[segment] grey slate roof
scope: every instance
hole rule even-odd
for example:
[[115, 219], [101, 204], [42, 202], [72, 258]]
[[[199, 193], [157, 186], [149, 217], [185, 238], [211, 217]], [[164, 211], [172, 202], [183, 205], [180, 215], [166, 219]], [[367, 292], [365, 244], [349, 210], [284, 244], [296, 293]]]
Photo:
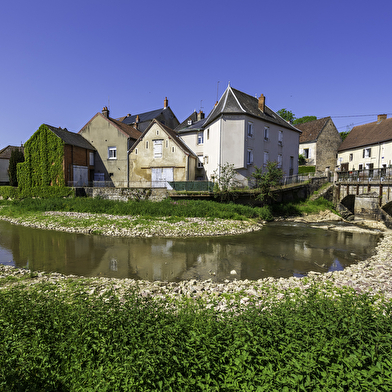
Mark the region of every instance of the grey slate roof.
[[223, 114], [246, 114], [283, 127], [299, 132], [302, 132], [282, 118], [280, 116], [265, 105], [265, 112], [261, 111], [258, 107], [258, 98], [254, 97], [228, 86], [217, 104], [208, 116], [204, 125], [205, 127]]
[[[197, 131], [202, 130], [205, 122], [206, 122], [206, 118], [202, 119], [198, 121], [197, 119], [198, 115], [196, 111], [194, 111], [191, 115], [174, 129], [174, 131], [180, 134], [180, 133], [184, 133], [193, 131]], [[188, 123], [189, 120], [193, 123], [189, 125]]]
[[18, 149], [24, 152], [24, 147], [22, 146], [13, 146], [9, 145], [0, 150], [0, 159], [10, 159], [12, 151]]
[[[152, 120], [159, 116], [165, 109], [163, 107], [162, 109], [158, 109], [151, 111], [139, 114], [138, 113], [139, 118], [139, 122], [151, 121]], [[136, 122], [136, 119], [137, 115], [133, 115], [124, 118], [123, 117], [122, 122], [126, 124], [132, 124]]]
[[54, 127], [47, 124], [43, 124], [47, 127], [57, 136], [64, 141], [65, 144], [71, 145], [91, 150], [96, 150], [84, 137], [79, 134], [68, 131], [65, 127], [64, 129]]

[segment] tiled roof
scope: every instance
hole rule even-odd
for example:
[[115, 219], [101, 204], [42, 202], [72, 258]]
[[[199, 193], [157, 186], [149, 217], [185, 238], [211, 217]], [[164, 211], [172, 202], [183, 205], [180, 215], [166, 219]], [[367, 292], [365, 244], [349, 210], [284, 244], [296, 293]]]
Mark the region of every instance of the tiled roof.
[[58, 128], [51, 126], [47, 124], [43, 124], [46, 126], [57, 136], [64, 141], [65, 144], [71, 145], [91, 150], [95, 150], [95, 149], [84, 137], [79, 134], [71, 132], [66, 129]]
[[8, 145], [8, 146], [0, 150], [0, 159], [10, 159], [12, 151], [16, 149], [21, 149], [23, 153], [24, 148], [22, 147], [24, 146], [14, 146]]
[[124, 123], [118, 120], [111, 118], [108, 119], [113, 123], [130, 137], [136, 140], [137, 139], [140, 137], [141, 133], [141, 132], [132, 126]]
[[210, 113], [208, 116], [204, 125], [206, 126], [217, 118], [223, 114], [247, 114], [269, 122], [274, 123], [283, 127], [291, 129], [295, 131], [300, 132], [299, 130], [279, 116], [279, 115], [266, 106], [264, 111], [260, 110], [258, 106], [258, 98], [254, 97], [228, 86], [218, 103]]
[[369, 145], [371, 145], [392, 140], [392, 118], [388, 118], [390, 119], [385, 119], [380, 122], [374, 122], [354, 127], [348, 134], [347, 136], [340, 146], [338, 151], [342, 151]]
[[299, 143], [306, 143], [313, 142], [317, 141], [318, 137], [325, 126], [330, 119], [330, 117], [326, 117], [319, 119], [301, 124], [295, 125], [296, 128], [302, 131], [302, 133], [300, 136]]

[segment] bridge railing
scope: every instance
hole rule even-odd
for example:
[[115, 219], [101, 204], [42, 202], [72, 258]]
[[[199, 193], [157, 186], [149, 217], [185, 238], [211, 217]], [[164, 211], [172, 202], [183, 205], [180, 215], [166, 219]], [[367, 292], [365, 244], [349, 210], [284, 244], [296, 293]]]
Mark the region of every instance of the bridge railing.
[[337, 182], [375, 182], [392, 181], [392, 168], [372, 168], [374, 169], [353, 170], [351, 171], [337, 172]]

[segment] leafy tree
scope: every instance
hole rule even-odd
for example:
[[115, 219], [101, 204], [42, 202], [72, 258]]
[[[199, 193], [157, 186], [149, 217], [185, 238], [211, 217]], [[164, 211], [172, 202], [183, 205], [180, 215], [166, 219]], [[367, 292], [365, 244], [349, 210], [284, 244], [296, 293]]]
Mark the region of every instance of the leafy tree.
[[284, 108], [277, 111], [277, 114], [285, 120], [291, 123], [295, 120], [295, 116], [292, 112], [287, 110], [287, 109]]
[[233, 190], [238, 184], [238, 180], [236, 179], [237, 173], [234, 168], [234, 164], [230, 164], [227, 162], [223, 165], [219, 165], [219, 169], [214, 170], [212, 177], [217, 180], [216, 185], [214, 191], [220, 197], [222, 201], [233, 199], [235, 195]]
[[317, 120], [317, 117], [315, 116], [303, 116], [305, 117], [297, 118], [293, 121], [293, 125], [297, 125]]
[[350, 131], [342, 131], [344, 132], [340, 132], [340, 135], [343, 142], [347, 136], [348, 135]]
[[299, 154], [298, 159], [299, 166], [300, 165], [305, 165], [306, 163], [306, 159], [304, 155], [303, 154]]
[[8, 173], [9, 177], [10, 185], [16, 187], [18, 186], [17, 173], [17, 164], [23, 162], [24, 162], [24, 155], [21, 149], [17, 148], [12, 150], [9, 162]]
[[278, 167], [278, 163], [270, 161], [267, 164], [265, 172], [260, 166], [260, 168], [255, 165], [255, 169], [251, 176], [254, 182], [255, 188], [261, 192], [257, 197], [257, 199], [265, 203], [269, 199], [274, 199], [274, 195], [271, 189], [279, 187], [283, 178], [284, 174], [282, 169]]

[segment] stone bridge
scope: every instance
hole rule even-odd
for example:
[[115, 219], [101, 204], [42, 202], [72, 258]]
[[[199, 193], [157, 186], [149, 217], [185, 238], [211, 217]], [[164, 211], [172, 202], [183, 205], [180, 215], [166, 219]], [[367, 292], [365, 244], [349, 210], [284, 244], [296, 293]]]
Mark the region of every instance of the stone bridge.
[[387, 225], [392, 227], [392, 179], [385, 179], [379, 178], [365, 181], [348, 179], [341, 179], [334, 183], [334, 204], [342, 214], [349, 212], [354, 215], [355, 220], [367, 219], [378, 220], [383, 220]]

